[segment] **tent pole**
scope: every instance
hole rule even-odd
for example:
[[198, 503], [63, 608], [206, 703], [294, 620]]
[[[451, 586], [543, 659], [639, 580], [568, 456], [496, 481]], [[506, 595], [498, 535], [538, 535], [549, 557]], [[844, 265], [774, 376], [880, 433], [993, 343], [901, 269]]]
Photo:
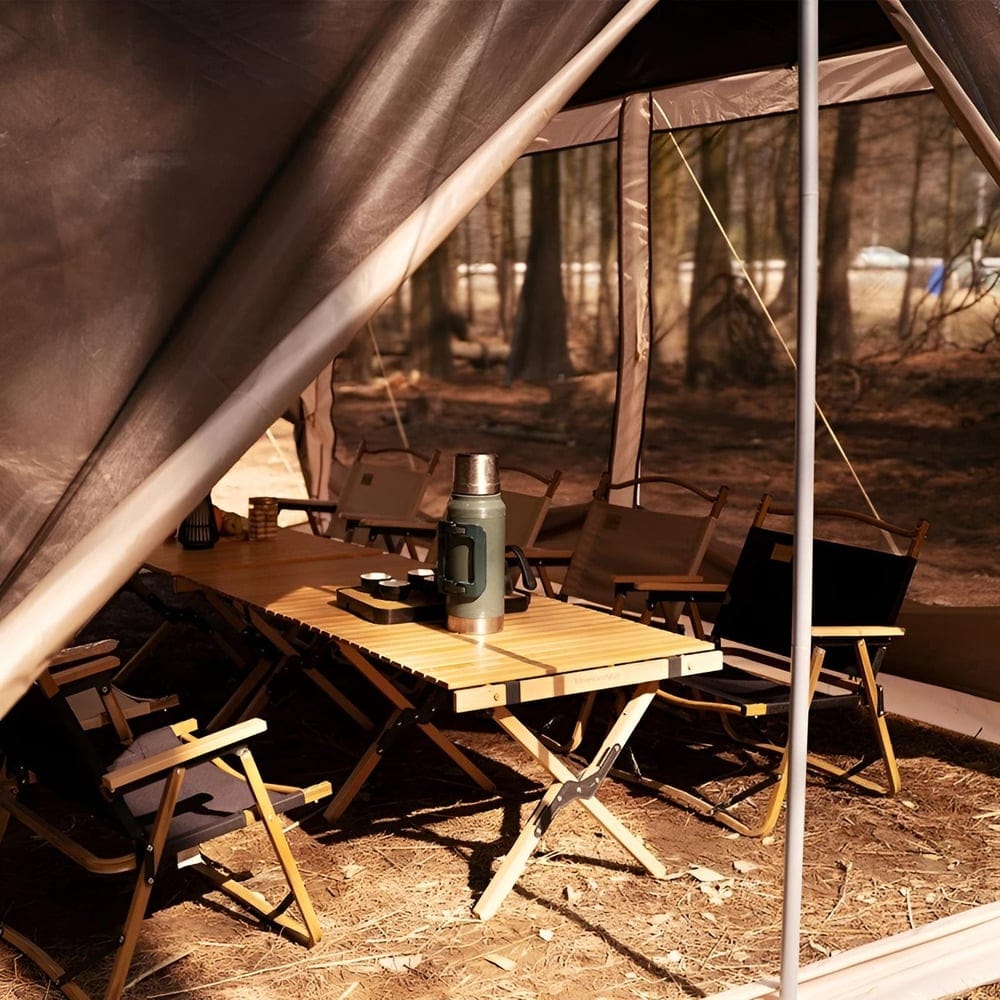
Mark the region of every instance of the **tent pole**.
[[[633, 479], [640, 474], [651, 355], [652, 323], [650, 204], [651, 102], [649, 93], [629, 95], [623, 102], [619, 120], [618, 163], [618, 269], [619, 303], [618, 371], [608, 469], [611, 482]], [[610, 491], [609, 502], [628, 506], [637, 502], [637, 489]]]
[[816, 319], [818, 247], [818, 0], [800, 0], [799, 54], [800, 186], [798, 310], [795, 459], [795, 490], [792, 640], [792, 705], [789, 742], [784, 885], [780, 981], [780, 1000], [796, 1000], [798, 983], [805, 811], [806, 761], [808, 729], [808, 688], [811, 642], [815, 429]]

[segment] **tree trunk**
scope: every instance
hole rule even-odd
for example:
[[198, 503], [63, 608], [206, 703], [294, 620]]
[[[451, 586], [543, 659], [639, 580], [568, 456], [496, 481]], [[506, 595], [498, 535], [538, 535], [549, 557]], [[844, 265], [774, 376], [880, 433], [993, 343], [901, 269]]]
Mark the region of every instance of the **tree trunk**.
[[[688, 323], [686, 381], [689, 386], [705, 386], [726, 373], [730, 366], [725, 332], [719, 323], [707, 323], [708, 317], [717, 315], [717, 309], [729, 293], [731, 282], [731, 263], [728, 248], [707, 208], [701, 207], [698, 217]], [[723, 128], [714, 130], [703, 130], [700, 137], [701, 184], [707, 198], [724, 226], [728, 224], [729, 206], [728, 162], [728, 131]]]
[[897, 338], [902, 341], [911, 336], [913, 323], [913, 312], [911, 302], [911, 294], [914, 284], [915, 269], [914, 258], [916, 253], [920, 210], [921, 206], [921, 189], [924, 164], [928, 148], [927, 123], [924, 111], [926, 104], [919, 100], [915, 105], [914, 128], [914, 155], [913, 178], [910, 189], [907, 219], [907, 236], [904, 252], [908, 255], [908, 260], [896, 323]]
[[574, 196], [573, 213], [575, 217], [575, 238], [572, 244], [572, 257], [577, 267], [572, 273], [572, 308], [575, 323], [579, 325], [585, 321], [586, 313], [586, 276], [585, 267], [587, 256], [587, 241], [586, 210], [590, 194], [587, 184], [587, 167], [590, 150], [586, 147], [576, 150], [577, 160], [575, 165], [573, 190]]
[[493, 265], [497, 299], [496, 316], [497, 332], [503, 340], [508, 340], [503, 324], [503, 299], [505, 280], [502, 266], [501, 237], [502, 222], [500, 200], [498, 188], [494, 186], [485, 197], [485, 206], [487, 225], [487, 236], [489, 251], [489, 261]]
[[853, 195], [862, 112], [861, 105], [847, 105], [839, 108], [832, 175], [825, 209], [817, 308], [817, 364], [827, 365], [836, 361], [853, 362], [855, 346], [849, 283], [851, 221]]
[[769, 304], [769, 311], [775, 316], [791, 315], [795, 310], [797, 299], [798, 267], [798, 248], [797, 229], [793, 207], [797, 198], [797, 191], [793, 188], [792, 181], [796, 161], [795, 152], [797, 129], [797, 117], [789, 115], [784, 119], [778, 144], [779, 152], [775, 159], [773, 178], [774, 231], [777, 236], [780, 254], [784, 261], [782, 277], [776, 294]]
[[597, 318], [592, 345], [592, 359], [595, 367], [600, 368], [611, 362], [614, 357], [618, 325], [617, 308], [617, 244], [615, 235], [617, 220], [617, 185], [616, 150], [614, 144], [606, 143], [600, 146], [599, 175], [598, 274]]
[[683, 360], [684, 344], [677, 342], [684, 308], [679, 269], [683, 223], [680, 185], [684, 180], [679, 168], [679, 160], [670, 136], [657, 136], [654, 140], [650, 180], [653, 332], [655, 357], [663, 363]]
[[508, 371], [508, 382], [517, 379], [544, 381], [569, 375], [565, 302], [562, 283], [558, 154], [549, 153], [531, 157], [531, 225], [524, 280], [518, 306]]
[[433, 377], [448, 378], [452, 372], [450, 341], [454, 319], [450, 307], [450, 264], [451, 256], [449, 243], [446, 239], [414, 274], [411, 280], [411, 351], [413, 363], [418, 370]]
[[462, 227], [462, 243], [465, 272], [464, 288], [465, 292], [465, 317], [468, 327], [472, 327], [476, 318], [474, 286], [472, 240], [472, 218], [471, 213], [464, 221]]
[[509, 170], [502, 179], [500, 193], [500, 257], [497, 263], [497, 275], [499, 298], [500, 326], [505, 340], [509, 342], [513, 336], [513, 320], [515, 296], [515, 284], [514, 267], [517, 257], [516, 240], [513, 171]]

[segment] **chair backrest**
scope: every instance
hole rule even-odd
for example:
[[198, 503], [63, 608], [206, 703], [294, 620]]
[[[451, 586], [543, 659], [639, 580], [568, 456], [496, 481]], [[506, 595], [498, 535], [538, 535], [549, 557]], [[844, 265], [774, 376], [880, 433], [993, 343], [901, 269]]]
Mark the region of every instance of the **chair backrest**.
[[[697, 575], [712, 535], [728, 497], [728, 487], [722, 486], [713, 494], [673, 477], [650, 475], [614, 484], [605, 473], [591, 502], [564, 579], [561, 592], [568, 597], [611, 607], [615, 602], [613, 575]], [[611, 491], [629, 490], [634, 497], [644, 487], [643, 493], [650, 494], [658, 486], [657, 506], [670, 504], [672, 509], [650, 509], [644, 506], [622, 506], [607, 502]], [[625, 605], [630, 610], [641, 611], [641, 594]], [[680, 610], [679, 605], [667, 611], [674, 619]]]
[[53, 790], [65, 799], [83, 806], [91, 813], [102, 816], [116, 825], [120, 831], [133, 838], [141, 831], [120, 796], [108, 796], [103, 792], [102, 777], [121, 747], [115, 740], [102, 755], [97, 738], [85, 732], [80, 721], [70, 707], [63, 692], [46, 670], [42, 672], [28, 690], [0, 721], [0, 751], [4, 756], [8, 772], [29, 771], [45, 786]]
[[[501, 486], [501, 496], [505, 505], [505, 544], [528, 548], [534, 545], [538, 534], [561, 480], [562, 474], [560, 470], [556, 470], [549, 476], [522, 467], [500, 465], [498, 469]], [[423, 560], [433, 565], [437, 562], [437, 538], [433, 537]]]
[[[550, 477], [521, 467], [501, 465], [499, 470], [502, 496], [506, 510], [505, 532], [506, 544], [524, 547], [533, 546], [550, 505], [560, 483], [562, 474], [560, 470], [555, 470]], [[532, 491], [531, 487], [537, 484], [541, 488], [541, 492]]]
[[[898, 552], [825, 538], [815, 538], [813, 554], [813, 624], [817, 626], [858, 625], [895, 625], [929, 525], [922, 519], [913, 530], [901, 528], [866, 514], [835, 508], [816, 508], [816, 519], [835, 526], [834, 534], [843, 534], [845, 528], [866, 525], [882, 536], [905, 541], [905, 550]], [[765, 495], [749, 530], [729, 585], [726, 601], [720, 606], [712, 637], [742, 644], [785, 657], [790, 654], [793, 589], [792, 576], [793, 534], [765, 525], [769, 517], [791, 517], [792, 508], [774, 506], [770, 495]], [[831, 649], [823, 665], [828, 668], [842, 668], [853, 662], [853, 656], [840, 657]]]
[[362, 439], [338, 499], [338, 514], [386, 517], [413, 518], [418, 514], [421, 502], [440, 457], [438, 449], [428, 456], [403, 448], [369, 449]]

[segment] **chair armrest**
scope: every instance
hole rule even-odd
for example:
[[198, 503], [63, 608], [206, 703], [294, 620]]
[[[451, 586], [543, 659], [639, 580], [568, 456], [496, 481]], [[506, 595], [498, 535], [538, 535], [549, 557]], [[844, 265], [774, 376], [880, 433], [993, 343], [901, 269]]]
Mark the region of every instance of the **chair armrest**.
[[726, 584], [705, 582], [701, 576], [644, 576], [616, 574], [611, 577], [617, 593], [627, 593], [631, 591], [642, 591], [654, 593], [666, 599], [673, 597], [680, 599], [690, 595], [696, 595], [703, 600], [723, 600], [728, 589]]
[[95, 679], [106, 674], [109, 678], [117, 672], [121, 664], [120, 658], [113, 656], [103, 656], [99, 658], [81, 663], [67, 663], [63, 665], [53, 665], [48, 668], [49, 676], [60, 690], [74, 686], [95, 686]]
[[349, 522], [356, 522], [359, 527], [383, 531], [391, 531], [401, 534], [422, 534], [431, 535], [436, 533], [438, 522], [423, 518], [399, 518], [346, 514], [342, 517]]
[[338, 501], [307, 498], [277, 498], [273, 498], [277, 504], [279, 511], [283, 510], [324, 513], [336, 513], [338, 508]]
[[902, 627], [869, 625], [865, 626], [848, 626], [814, 626], [811, 631], [812, 637], [817, 640], [826, 639], [888, 638], [901, 637], [906, 633]]
[[106, 639], [95, 642], [65, 648], [48, 659], [47, 665], [50, 669], [61, 665], [75, 663], [112, 653], [117, 647], [119, 643], [117, 639]]
[[544, 562], [549, 564], [566, 563], [572, 558], [574, 550], [551, 548], [543, 546], [525, 546], [521, 549], [529, 562]]
[[[250, 719], [236, 725], [202, 737], [154, 755], [141, 761], [110, 771], [103, 776], [102, 783], [107, 790], [112, 793], [182, 765], [189, 766], [243, 744], [252, 737], [266, 731], [266, 722], [261, 719]], [[190, 721], [178, 725], [181, 731], [191, 732]]]

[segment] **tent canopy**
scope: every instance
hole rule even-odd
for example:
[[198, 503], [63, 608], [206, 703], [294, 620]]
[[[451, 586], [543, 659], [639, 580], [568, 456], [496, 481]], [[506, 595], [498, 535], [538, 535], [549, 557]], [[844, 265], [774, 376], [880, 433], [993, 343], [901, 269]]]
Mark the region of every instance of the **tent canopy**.
[[[0, 6], [0, 198], [0, 299], [4, 306], [0, 408], [0, 633], [7, 656], [0, 668], [0, 712], [18, 696], [45, 655], [66, 641], [138, 566], [146, 552], [170, 530], [502, 174], [561, 107], [647, 89], [795, 62], [797, 4], [788, 0], [588, 0], [487, 0], [416, 4], [400, 0], [239, 0], [135, 3], [13, 0]], [[830, 55], [907, 42], [988, 168], [1000, 181], [1000, 86], [993, 71], [1000, 19], [992, 0], [825, 0], [821, 5], [821, 53]]]

